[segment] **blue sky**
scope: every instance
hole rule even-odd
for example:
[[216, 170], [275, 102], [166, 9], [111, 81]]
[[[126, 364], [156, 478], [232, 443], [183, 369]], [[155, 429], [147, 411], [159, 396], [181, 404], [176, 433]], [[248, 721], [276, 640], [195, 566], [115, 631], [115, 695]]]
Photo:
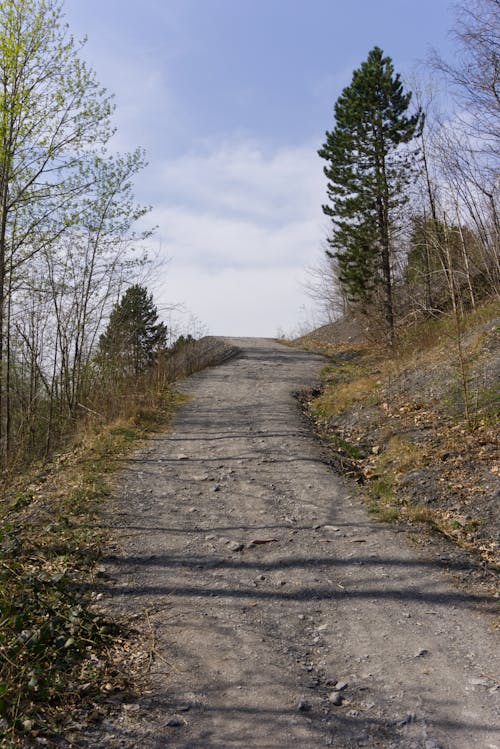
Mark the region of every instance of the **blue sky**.
[[144, 146], [150, 166], [135, 180], [138, 201], [154, 206], [148, 223], [158, 226], [151, 248], [163, 263], [149, 283], [160, 308], [182, 303], [211, 334], [275, 336], [279, 331], [294, 332], [303, 321], [315, 322], [317, 314], [302, 285], [309, 279], [307, 269], [320, 261], [328, 225], [320, 209], [325, 199], [325, 181], [317, 151], [331, 126], [334, 101], [375, 44], [392, 57], [397, 72], [409, 77], [432, 46], [449, 59], [454, 51], [448, 32], [453, 25], [453, 10], [446, 0], [261, 0], [65, 0], [65, 16], [75, 37], [89, 36], [82, 56], [94, 67], [99, 81], [117, 96], [115, 149], [126, 150]]

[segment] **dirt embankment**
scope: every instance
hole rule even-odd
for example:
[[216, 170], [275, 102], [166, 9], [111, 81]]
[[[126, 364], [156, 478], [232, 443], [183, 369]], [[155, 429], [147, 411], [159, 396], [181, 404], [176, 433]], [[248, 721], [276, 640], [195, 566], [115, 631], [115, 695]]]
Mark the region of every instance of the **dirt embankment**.
[[[332, 449], [332, 460], [340, 470], [351, 475], [364, 485], [373, 512], [387, 519], [425, 522], [455, 544], [453, 552], [465, 564], [462, 582], [474, 585], [480, 582], [493, 589], [498, 583], [500, 564], [500, 468], [498, 448], [498, 420], [500, 413], [500, 317], [471, 323], [462, 337], [463, 371], [460, 365], [455, 336], [448, 330], [422, 330], [422, 335], [432, 336], [428, 346], [415, 336], [414, 349], [407, 345], [405, 351], [391, 359], [362, 340], [362, 331], [340, 323], [325, 327], [300, 342], [317, 350], [327, 350], [332, 364], [324, 371], [323, 392], [309, 395], [306, 405], [320, 432]], [[468, 408], [469, 424], [465, 410], [465, 398]]]

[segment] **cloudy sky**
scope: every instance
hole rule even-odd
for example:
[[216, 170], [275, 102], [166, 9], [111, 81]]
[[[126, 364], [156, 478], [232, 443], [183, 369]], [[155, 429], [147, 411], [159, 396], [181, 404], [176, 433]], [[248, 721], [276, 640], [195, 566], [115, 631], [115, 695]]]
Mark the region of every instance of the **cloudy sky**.
[[153, 207], [148, 223], [157, 227], [151, 250], [163, 261], [150, 285], [160, 308], [180, 303], [212, 334], [273, 336], [280, 332], [295, 332], [302, 323], [317, 321], [317, 312], [304, 290], [309, 268], [319, 263], [328, 226], [320, 208], [326, 192], [321, 160], [316, 153], [332, 123], [334, 101], [373, 46], [378, 45], [392, 58], [397, 71], [408, 77], [433, 46], [448, 58], [453, 54], [449, 31], [454, 22], [449, 0], [205, 0], [65, 0], [66, 19], [76, 37], [89, 36], [82, 56], [93, 66], [100, 82], [117, 96], [115, 149], [131, 150], [140, 145], [146, 149], [149, 165], [136, 181], [137, 200]]

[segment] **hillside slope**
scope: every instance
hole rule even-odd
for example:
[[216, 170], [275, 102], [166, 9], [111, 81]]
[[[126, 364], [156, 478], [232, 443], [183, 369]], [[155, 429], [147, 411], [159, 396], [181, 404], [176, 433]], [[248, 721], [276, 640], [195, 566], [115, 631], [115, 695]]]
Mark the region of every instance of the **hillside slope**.
[[323, 390], [306, 398], [307, 408], [321, 435], [330, 444], [333, 462], [364, 485], [371, 510], [383, 519], [422, 523], [437, 530], [461, 549], [472, 553], [471, 561], [482, 570], [481, 579], [490, 586], [495, 583], [500, 563], [500, 470], [498, 448], [498, 418], [500, 410], [500, 306], [491, 304], [466, 317], [460, 342], [449, 318], [422, 323], [408, 332], [393, 355], [364, 341], [360, 326], [357, 335], [352, 323], [339, 322], [312, 332], [298, 341], [303, 347], [328, 354], [333, 362], [323, 370]]

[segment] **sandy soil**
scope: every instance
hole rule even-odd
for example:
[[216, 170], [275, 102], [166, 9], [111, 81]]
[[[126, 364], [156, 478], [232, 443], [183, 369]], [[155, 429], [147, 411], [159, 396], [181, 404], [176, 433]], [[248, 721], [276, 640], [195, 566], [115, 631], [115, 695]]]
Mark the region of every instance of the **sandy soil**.
[[264, 339], [228, 339], [241, 353], [231, 360], [189, 378], [181, 387], [191, 398], [179, 411], [169, 432], [150, 440], [131, 462], [118, 487], [109, 521], [117, 540], [101, 570], [101, 605], [110, 612], [134, 616], [153, 645], [139, 695], [133, 699], [114, 696], [109, 716], [68, 733], [66, 746], [188, 749], [358, 747], [410, 749], [500, 749], [498, 635], [483, 612], [492, 610], [493, 600], [457, 591], [443, 572], [448, 560], [427, 558], [409, 536], [410, 531], [375, 522], [367, 514], [354, 485], [334, 474], [319, 442], [312, 435], [293, 394], [318, 380], [323, 359]]

